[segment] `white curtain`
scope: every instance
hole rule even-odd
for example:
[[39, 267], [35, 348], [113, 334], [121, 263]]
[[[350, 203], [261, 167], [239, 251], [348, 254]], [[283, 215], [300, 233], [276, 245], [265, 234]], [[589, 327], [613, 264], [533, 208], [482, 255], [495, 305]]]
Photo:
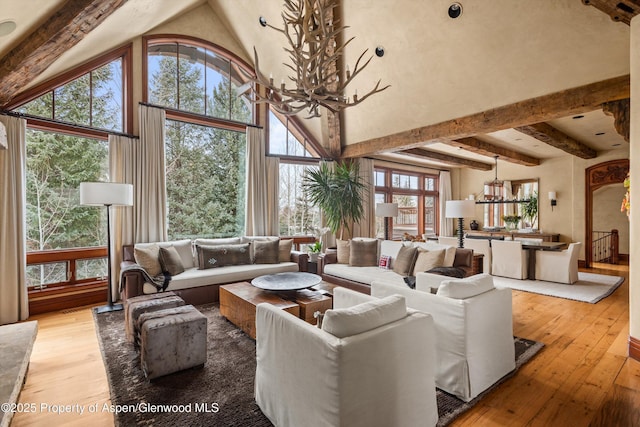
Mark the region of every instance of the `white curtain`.
[[28, 297], [26, 281], [26, 230], [25, 226], [26, 210], [26, 120], [7, 116], [0, 116], [0, 121], [5, 125], [7, 132], [7, 150], [0, 150], [0, 325], [17, 322], [28, 318]]
[[266, 219], [268, 227], [265, 233], [267, 235], [279, 235], [279, 209], [280, 173], [280, 161], [278, 157], [266, 157], [265, 160], [266, 174], [267, 196]]
[[[512, 192], [512, 185], [511, 181], [504, 180], [504, 184], [503, 191], [504, 196], [503, 196], [505, 200], [511, 200], [514, 198]], [[517, 205], [514, 203], [506, 203], [502, 206], [504, 206], [503, 215], [517, 215]]]
[[246, 186], [245, 235], [279, 235], [278, 213], [279, 209], [279, 162], [266, 157], [264, 129], [248, 126], [246, 133]]
[[374, 171], [374, 160], [371, 159], [359, 158], [359, 174], [364, 185], [363, 198], [363, 206], [364, 214], [361, 220], [353, 225], [353, 237], [375, 237], [376, 233], [375, 200]]
[[[129, 245], [134, 243], [136, 225], [134, 222], [133, 207], [117, 206], [113, 206], [111, 212], [111, 228], [112, 246], [113, 250], [111, 255], [112, 291], [112, 295], [117, 296], [119, 292], [120, 264], [122, 261], [122, 249], [123, 245]], [[111, 182], [134, 184], [134, 191], [135, 193], [134, 172], [134, 166], [133, 162], [135, 146], [139, 144], [138, 139], [123, 136], [109, 135], [109, 173]]]
[[445, 218], [446, 202], [452, 200], [451, 177], [449, 171], [441, 171], [439, 175], [439, 236], [453, 236], [455, 228], [453, 223], [455, 219], [449, 219]]
[[134, 196], [133, 219], [136, 243], [145, 242], [167, 241], [167, 228], [165, 158], [165, 111], [162, 109], [139, 105], [140, 143], [134, 144], [133, 157]]

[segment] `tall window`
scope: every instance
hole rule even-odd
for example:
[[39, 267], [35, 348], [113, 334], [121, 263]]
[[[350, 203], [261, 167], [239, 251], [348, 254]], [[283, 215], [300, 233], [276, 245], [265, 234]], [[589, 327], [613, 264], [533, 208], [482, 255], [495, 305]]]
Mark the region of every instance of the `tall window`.
[[150, 103], [179, 111], [167, 110], [165, 145], [168, 221], [168, 234], [171, 239], [202, 237], [219, 237], [240, 235], [244, 229], [246, 127], [243, 123], [254, 123], [253, 110], [248, 97], [250, 85], [245, 85], [238, 70], [239, 65], [233, 59], [217, 52], [214, 46], [207, 47], [204, 42], [169, 41], [148, 40], [147, 48], [147, 97]]
[[320, 226], [320, 214], [318, 208], [308, 203], [305, 197], [302, 186], [305, 169], [318, 167], [319, 156], [314, 146], [305, 135], [302, 129], [287, 116], [277, 114], [269, 110], [269, 154], [281, 157], [280, 170], [280, 195], [279, 202], [280, 234], [285, 236], [304, 235], [311, 235], [317, 232]]
[[[26, 175], [26, 225], [28, 260], [34, 255], [59, 253], [82, 248], [101, 247], [106, 245], [105, 210], [80, 206], [78, 188], [82, 181], [108, 181], [108, 156], [107, 131], [124, 131], [124, 95], [123, 56], [107, 55], [107, 59], [95, 66], [85, 66], [84, 71], [72, 71], [70, 76], [63, 76], [59, 84], [53, 83], [36, 93], [41, 95], [14, 109], [28, 116]], [[30, 262], [27, 268], [27, 287], [42, 288], [52, 284], [73, 285], [87, 283], [106, 276], [106, 259], [93, 255], [89, 258], [70, 258], [65, 255], [43, 255], [42, 261]]]
[[166, 172], [168, 211], [168, 233], [171, 239], [185, 238], [237, 236], [241, 234], [244, 226], [244, 206], [245, 200], [244, 187], [246, 138], [244, 133], [180, 122], [167, 120], [166, 125]]
[[[417, 236], [424, 234], [437, 234], [438, 230], [437, 226], [438, 222], [437, 212], [438, 204], [438, 176], [434, 175], [377, 168], [374, 173], [376, 192], [376, 203], [390, 202], [398, 204], [399, 211], [398, 216], [392, 219], [392, 238], [400, 239], [406, 234]], [[377, 221], [377, 237], [384, 237], [384, 220], [380, 217]]]

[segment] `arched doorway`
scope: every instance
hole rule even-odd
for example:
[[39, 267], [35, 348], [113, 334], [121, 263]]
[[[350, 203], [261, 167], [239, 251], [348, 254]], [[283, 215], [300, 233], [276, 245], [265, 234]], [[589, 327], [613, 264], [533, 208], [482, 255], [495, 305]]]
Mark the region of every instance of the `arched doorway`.
[[590, 267], [593, 261], [593, 252], [592, 248], [593, 242], [593, 208], [594, 192], [603, 187], [612, 184], [622, 184], [630, 168], [628, 159], [621, 159], [601, 163], [590, 167], [586, 169], [585, 202], [585, 225], [585, 266]]

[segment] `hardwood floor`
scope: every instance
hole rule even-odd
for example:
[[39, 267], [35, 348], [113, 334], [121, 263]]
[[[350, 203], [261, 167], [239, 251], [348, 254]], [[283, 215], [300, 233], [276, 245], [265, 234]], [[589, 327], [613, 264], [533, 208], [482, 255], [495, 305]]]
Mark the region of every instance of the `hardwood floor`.
[[[453, 422], [453, 426], [640, 426], [640, 363], [627, 358], [629, 319], [628, 265], [584, 270], [584, 271], [625, 276], [625, 282], [614, 294], [596, 304], [589, 304], [517, 291], [513, 291], [514, 335], [544, 342], [546, 347], [513, 377], [481, 400], [476, 406]], [[38, 410], [34, 413], [17, 413], [11, 426], [89, 425], [93, 427], [114, 425], [112, 414], [102, 411], [102, 405], [109, 400], [108, 387], [90, 309], [86, 308], [70, 312], [59, 312], [32, 317], [39, 322], [39, 332], [32, 354], [30, 370], [19, 402], [36, 403]], [[79, 405], [85, 408], [85, 414], [72, 413], [60, 415], [40, 410], [40, 404]], [[98, 411], [89, 414], [89, 408], [97, 403]]]

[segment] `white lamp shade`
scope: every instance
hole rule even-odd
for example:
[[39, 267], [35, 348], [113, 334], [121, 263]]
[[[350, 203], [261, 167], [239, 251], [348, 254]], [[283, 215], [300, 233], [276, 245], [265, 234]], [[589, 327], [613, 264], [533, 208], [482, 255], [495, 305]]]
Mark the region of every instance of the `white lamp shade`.
[[104, 182], [84, 182], [80, 184], [80, 204], [86, 206], [101, 206], [110, 205], [133, 206], [133, 188], [132, 184]]
[[398, 203], [377, 203], [376, 206], [376, 211], [375, 215], [378, 217], [397, 217], [398, 213]]
[[452, 200], [450, 201], [446, 201], [445, 216], [447, 218], [458, 218], [473, 217], [475, 214], [475, 200]]
[[548, 194], [548, 198], [551, 200], [555, 200], [556, 198], [556, 192], [554, 191], [550, 191]]

